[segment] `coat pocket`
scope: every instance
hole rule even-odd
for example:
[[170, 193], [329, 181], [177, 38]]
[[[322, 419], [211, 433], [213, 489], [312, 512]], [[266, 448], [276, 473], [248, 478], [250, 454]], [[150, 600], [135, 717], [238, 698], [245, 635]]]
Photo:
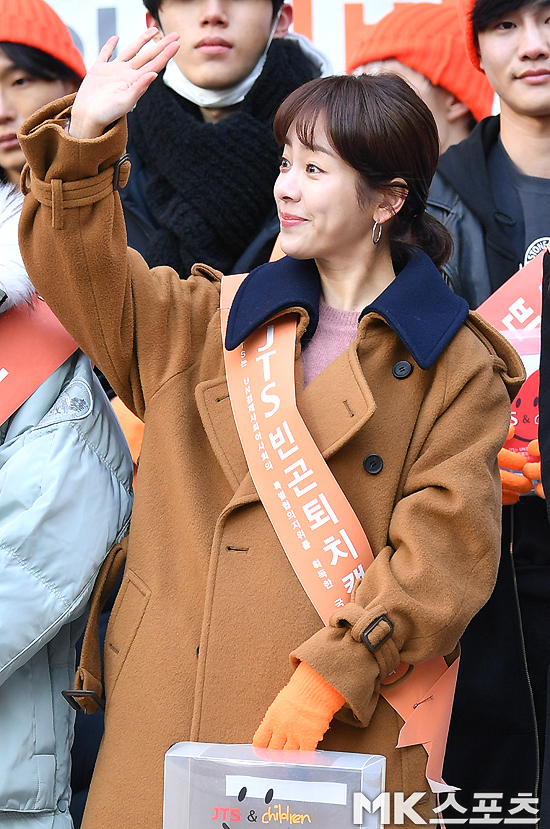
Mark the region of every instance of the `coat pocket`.
[[137, 633], [151, 595], [151, 590], [137, 574], [127, 568], [113, 609], [107, 630], [105, 645], [105, 688], [107, 700], [112, 692]]

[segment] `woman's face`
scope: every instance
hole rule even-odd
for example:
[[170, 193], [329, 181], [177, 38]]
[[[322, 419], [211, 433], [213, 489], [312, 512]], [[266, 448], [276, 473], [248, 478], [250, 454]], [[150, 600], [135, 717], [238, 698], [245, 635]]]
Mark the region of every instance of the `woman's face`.
[[44, 105], [75, 90], [75, 86], [71, 82], [43, 80], [30, 75], [16, 66], [0, 47], [0, 165], [5, 171], [9, 181], [17, 185], [25, 160], [17, 138], [17, 133], [23, 121]]
[[280, 244], [285, 253], [297, 259], [313, 258], [317, 260], [341, 260], [349, 262], [351, 258], [362, 257], [372, 242], [373, 207], [367, 203], [363, 206], [359, 206], [357, 189], [360, 178], [358, 173], [341, 158], [331, 146], [319, 119], [314, 136], [314, 149], [310, 150], [300, 142], [293, 125], [289, 131], [274, 192], [281, 226]]

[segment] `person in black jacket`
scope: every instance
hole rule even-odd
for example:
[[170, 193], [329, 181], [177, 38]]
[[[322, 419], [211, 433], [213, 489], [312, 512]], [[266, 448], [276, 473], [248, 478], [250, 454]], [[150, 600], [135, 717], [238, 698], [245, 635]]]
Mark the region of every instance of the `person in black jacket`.
[[[473, 63], [485, 72], [501, 101], [501, 114], [483, 120], [464, 141], [448, 150], [441, 158], [429, 197], [429, 209], [454, 233], [455, 251], [444, 271], [451, 286], [475, 308], [548, 244], [550, 233], [550, 11], [544, 3], [516, 0], [464, 0], [462, 7], [466, 25], [468, 50]], [[469, 625], [462, 642], [462, 655], [445, 765], [445, 778], [462, 789], [457, 798], [470, 812], [482, 792], [502, 794], [500, 817], [507, 816], [507, 825], [515, 825], [509, 811], [520, 794], [542, 797], [541, 810], [545, 824], [545, 775], [550, 775], [550, 761], [546, 761], [547, 681], [550, 658], [550, 529], [544, 500], [531, 493], [503, 510], [502, 558], [495, 590], [490, 600]], [[534, 815], [516, 812], [518, 827]]]
[[272, 192], [279, 165], [279, 151], [272, 134], [272, 119], [279, 104], [291, 91], [310, 79], [328, 73], [328, 63], [305, 37], [287, 33], [292, 19], [292, 7], [280, 0], [146, 0], [148, 26], [158, 26], [163, 33], [179, 32], [180, 51], [146, 93], [129, 117], [129, 145], [132, 167], [129, 183], [121, 194], [130, 245], [143, 254], [149, 265], [170, 265], [185, 279], [195, 262], [203, 262], [226, 272], [242, 272], [268, 260], [279, 229]]

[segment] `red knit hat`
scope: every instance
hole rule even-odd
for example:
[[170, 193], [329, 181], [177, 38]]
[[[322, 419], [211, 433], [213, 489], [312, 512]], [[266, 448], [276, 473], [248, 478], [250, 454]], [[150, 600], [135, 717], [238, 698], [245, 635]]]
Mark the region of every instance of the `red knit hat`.
[[0, 0], [0, 42], [11, 42], [24, 44], [41, 50], [56, 58], [70, 68], [82, 79], [86, 73], [86, 68], [81, 54], [74, 44], [69, 31], [66, 25], [52, 8], [43, 0]]
[[[354, 51], [348, 65], [348, 73], [360, 65], [379, 60], [395, 59], [427, 77], [433, 85], [445, 88], [466, 105], [477, 121], [491, 114], [494, 92], [484, 74], [475, 71], [467, 59], [463, 30], [456, 5], [428, 2], [408, 3], [396, 3], [394, 9], [374, 25], [367, 26], [365, 36]], [[474, 0], [462, 0], [473, 6]]]
[[458, 5], [461, 23], [465, 39], [467, 52], [474, 67], [482, 73], [480, 65], [479, 58], [471, 17], [476, 1], [477, 0], [459, 0]]

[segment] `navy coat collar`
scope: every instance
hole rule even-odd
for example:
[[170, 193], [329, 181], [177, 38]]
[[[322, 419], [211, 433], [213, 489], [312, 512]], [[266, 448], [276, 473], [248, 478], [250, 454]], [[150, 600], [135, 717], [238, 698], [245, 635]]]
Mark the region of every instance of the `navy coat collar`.
[[[422, 369], [430, 368], [453, 338], [464, 322], [468, 313], [468, 304], [450, 290], [430, 258], [419, 249], [415, 249], [408, 262], [395, 279], [361, 314], [360, 319], [370, 312], [378, 313], [396, 333]], [[309, 314], [310, 322], [303, 340], [311, 339], [317, 326], [320, 291], [319, 275], [314, 260], [299, 260], [286, 257], [277, 261], [262, 265], [251, 272], [239, 287], [230, 311], [226, 336], [226, 348], [233, 350], [261, 325], [285, 309], [301, 307]]]

